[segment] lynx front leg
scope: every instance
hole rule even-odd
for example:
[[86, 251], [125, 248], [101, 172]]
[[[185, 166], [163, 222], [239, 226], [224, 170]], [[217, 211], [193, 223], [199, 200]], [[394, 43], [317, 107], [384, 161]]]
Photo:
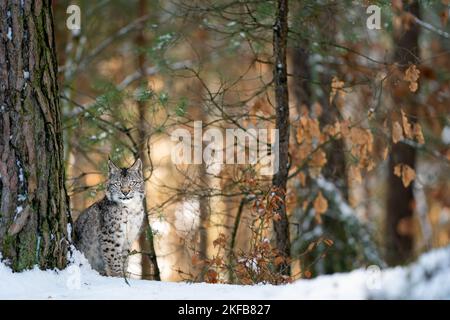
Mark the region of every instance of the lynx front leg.
[[109, 239], [101, 239], [101, 243], [103, 259], [105, 267], [105, 272], [107, 276], [112, 276], [119, 277], [123, 276], [125, 266], [123, 256], [120, 247], [120, 239], [116, 239], [116, 241]]
[[107, 276], [121, 277], [124, 276], [124, 272], [126, 272], [126, 260], [124, 256], [120, 253], [116, 251], [113, 251], [105, 256], [105, 272]]

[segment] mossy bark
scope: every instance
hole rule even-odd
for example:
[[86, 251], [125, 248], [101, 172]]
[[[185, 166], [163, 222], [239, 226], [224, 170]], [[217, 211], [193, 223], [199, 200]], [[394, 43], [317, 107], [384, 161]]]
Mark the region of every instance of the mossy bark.
[[0, 178], [0, 251], [2, 258], [17, 272], [37, 265], [41, 268], [62, 268], [66, 265], [67, 253], [70, 239], [68, 224], [70, 220], [68, 201], [64, 184], [63, 149], [57, 79], [57, 65], [54, 38], [53, 19], [50, 1], [23, 1], [5, 0], [0, 2]]

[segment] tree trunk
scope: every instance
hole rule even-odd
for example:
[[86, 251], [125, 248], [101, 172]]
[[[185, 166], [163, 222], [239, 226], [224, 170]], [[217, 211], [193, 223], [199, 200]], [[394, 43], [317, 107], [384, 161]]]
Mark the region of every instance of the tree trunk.
[[[281, 200], [281, 202], [276, 212], [280, 218], [274, 220], [274, 228], [276, 243], [276, 247], [281, 255], [286, 258], [290, 258], [290, 247], [289, 226], [285, 202], [286, 198], [285, 196], [288, 176], [289, 144], [289, 98], [288, 93], [286, 56], [287, 52], [288, 24], [288, 0], [278, 0], [275, 21], [273, 30], [273, 48], [275, 61], [274, 68], [275, 93], [276, 107], [276, 127], [279, 131], [279, 154], [278, 158], [279, 170], [273, 177], [272, 184]], [[290, 275], [290, 267], [288, 261], [279, 265], [279, 271], [286, 275]]]
[[[402, 142], [393, 145], [389, 161], [389, 169], [387, 203], [386, 232], [386, 260], [389, 265], [395, 265], [407, 263], [413, 256], [414, 239], [412, 233], [401, 233], [399, 229], [399, 224], [405, 222], [410, 222], [413, 217], [413, 207], [414, 197], [412, 184], [405, 188], [400, 178], [394, 174], [394, 167], [398, 164], [405, 164], [414, 169], [415, 167], [416, 152], [414, 148]], [[417, 64], [419, 53], [418, 41], [419, 33], [419, 25], [412, 23], [407, 30], [403, 30], [400, 35], [395, 37], [395, 61], [405, 67], [409, 63]], [[415, 108], [415, 94], [411, 94], [407, 97], [394, 97], [394, 102], [396, 106], [403, 106], [408, 115], [417, 115]], [[420, 13], [419, 5], [418, 1], [414, 1], [409, 5], [404, 1], [405, 10], [418, 17]]]
[[[149, 223], [146, 198], [144, 198], [144, 207], [145, 215], [144, 220], [145, 232], [139, 237], [139, 245], [140, 249], [143, 254], [141, 255], [142, 279], [156, 280], [160, 281], [160, 274], [153, 242], [153, 231]], [[147, 107], [145, 101], [138, 101], [138, 108], [139, 119], [138, 128], [138, 148], [139, 156], [143, 164], [143, 168], [144, 176], [149, 166], [149, 159], [146, 151], [148, 151], [147, 146]], [[137, 59], [137, 67], [142, 74], [145, 74], [145, 52], [142, 51], [146, 41], [144, 31], [146, 30], [143, 28], [139, 31], [136, 42], [139, 52]], [[138, 4], [138, 12], [140, 16], [144, 16], [148, 13], [146, 0], [140, 0]]]
[[67, 262], [67, 253], [70, 240], [69, 228], [70, 218], [69, 208], [64, 183], [63, 149], [57, 79], [57, 66], [51, 5], [50, 1], [24, 1], [22, 6], [20, 1], [4, 0], [0, 2], [0, 32], [2, 40], [0, 46], [0, 195], [0, 252], [3, 258], [17, 272], [37, 265], [41, 268], [64, 268]]

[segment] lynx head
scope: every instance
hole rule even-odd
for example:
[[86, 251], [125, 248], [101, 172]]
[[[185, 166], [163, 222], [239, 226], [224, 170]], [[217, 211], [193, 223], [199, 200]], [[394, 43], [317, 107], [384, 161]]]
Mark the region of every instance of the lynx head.
[[144, 181], [142, 171], [142, 163], [140, 159], [137, 159], [131, 167], [127, 168], [121, 168], [117, 166], [110, 160], [108, 161], [109, 173], [106, 195], [108, 199], [115, 202], [124, 203], [124, 204], [136, 201], [141, 201], [144, 197]]

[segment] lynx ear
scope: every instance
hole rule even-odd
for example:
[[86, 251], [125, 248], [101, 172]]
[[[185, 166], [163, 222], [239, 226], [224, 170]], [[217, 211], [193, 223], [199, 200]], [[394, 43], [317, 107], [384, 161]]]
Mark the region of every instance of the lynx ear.
[[108, 156], [108, 163], [109, 173], [112, 174], [116, 173], [121, 170], [120, 169], [120, 168], [114, 164], [110, 158]]
[[142, 172], [142, 161], [138, 158], [135, 162], [129, 169], [129, 170]]

